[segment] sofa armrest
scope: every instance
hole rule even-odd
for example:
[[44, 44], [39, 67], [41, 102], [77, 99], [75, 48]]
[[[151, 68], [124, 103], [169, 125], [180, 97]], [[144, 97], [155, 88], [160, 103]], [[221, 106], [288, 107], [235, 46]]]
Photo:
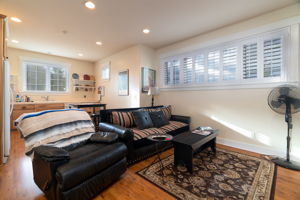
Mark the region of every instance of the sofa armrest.
[[[58, 167], [68, 162], [70, 160], [66, 159], [49, 159], [41, 154], [39, 153], [35, 153], [34, 151], [34, 156], [32, 162], [34, 180], [38, 187], [46, 194], [47, 198], [51, 199], [55, 199], [56, 190], [56, 186], [57, 184], [55, 175]], [[34, 149], [38, 149], [40, 147], [38, 147]]]
[[191, 117], [187, 116], [173, 115], [171, 116], [171, 120], [175, 121], [179, 121], [187, 124], [190, 124], [191, 121]]
[[133, 134], [131, 130], [121, 126], [107, 123], [101, 122], [99, 125], [99, 130], [105, 132], [113, 132], [118, 134], [120, 140], [126, 143], [126, 144], [133, 141]]

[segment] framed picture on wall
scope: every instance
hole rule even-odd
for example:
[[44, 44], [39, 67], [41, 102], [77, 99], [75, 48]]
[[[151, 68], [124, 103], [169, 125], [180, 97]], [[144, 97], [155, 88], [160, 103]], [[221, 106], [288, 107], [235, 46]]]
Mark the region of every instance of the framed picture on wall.
[[118, 75], [118, 95], [121, 96], [128, 96], [129, 94], [129, 70], [123, 70], [125, 71], [120, 71]]
[[142, 91], [143, 93], [147, 93], [149, 89], [149, 87], [155, 87], [156, 85], [156, 71], [150, 68], [144, 67], [142, 69]]
[[102, 80], [109, 80], [110, 78], [110, 62], [108, 62], [102, 65], [101, 74]]

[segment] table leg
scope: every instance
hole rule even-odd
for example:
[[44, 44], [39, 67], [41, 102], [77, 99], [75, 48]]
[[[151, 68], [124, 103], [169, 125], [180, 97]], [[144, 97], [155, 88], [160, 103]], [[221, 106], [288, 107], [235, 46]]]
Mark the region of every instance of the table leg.
[[214, 138], [211, 144], [211, 148], [215, 155], [216, 153], [216, 138]]
[[187, 168], [190, 173], [193, 173], [193, 152], [192, 148], [186, 145], [178, 144], [174, 144], [174, 166], [177, 166], [178, 164], [182, 164]]

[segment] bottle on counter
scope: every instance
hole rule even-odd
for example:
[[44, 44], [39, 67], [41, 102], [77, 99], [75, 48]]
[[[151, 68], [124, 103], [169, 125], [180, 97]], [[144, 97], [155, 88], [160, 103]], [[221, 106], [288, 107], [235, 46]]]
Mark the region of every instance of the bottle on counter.
[[20, 102], [21, 101], [20, 96], [19, 94], [16, 94], [15, 100], [16, 102]]

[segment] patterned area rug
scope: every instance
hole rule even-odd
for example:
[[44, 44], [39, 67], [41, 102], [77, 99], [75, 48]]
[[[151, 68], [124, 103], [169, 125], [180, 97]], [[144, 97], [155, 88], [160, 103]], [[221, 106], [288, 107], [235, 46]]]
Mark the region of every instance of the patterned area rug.
[[160, 169], [160, 165], [158, 162], [149, 167], [149, 170], [142, 169], [138, 174], [153, 183], [178, 199], [186, 200], [225, 199], [265, 200], [273, 199], [274, 188], [276, 169], [274, 164], [267, 160], [238, 153], [222, 149], [217, 149], [217, 154], [215, 155], [209, 150], [205, 150], [195, 155], [193, 160], [194, 168], [193, 174], [190, 174], [185, 167], [181, 166], [174, 167], [173, 162], [173, 155], [172, 155], [162, 160], [165, 167], [163, 171], [164, 175], [164, 183], [162, 180]]

